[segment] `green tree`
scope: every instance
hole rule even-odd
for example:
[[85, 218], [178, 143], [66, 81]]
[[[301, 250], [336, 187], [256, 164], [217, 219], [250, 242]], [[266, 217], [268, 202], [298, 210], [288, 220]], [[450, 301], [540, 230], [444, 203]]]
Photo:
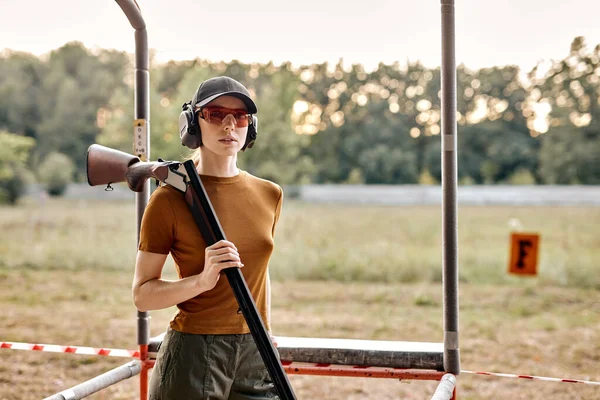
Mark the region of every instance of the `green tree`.
[[20, 196], [24, 193], [27, 181], [27, 172], [26, 163], [32, 149], [36, 142], [31, 138], [9, 133], [5, 131], [0, 131], [0, 203], [4, 203], [15, 204]]
[[565, 59], [554, 63], [546, 74], [535, 82], [535, 99], [540, 103], [546, 103], [552, 108], [548, 117], [549, 129], [542, 137], [539, 172], [544, 182], [564, 184], [574, 183], [587, 184], [600, 184], [600, 105], [597, 100], [600, 92], [600, 44], [592, 50], [587, 48], [584, 38], [578, 37], [572, 42], [569, 55]]
[[504, 181], [519, 171], [526, 170], [535, 176], [538, 164], [539, 140], [533, 136], [523, 112], [527, 107], [526, 102], [528, 94], [519, 78], [520, 69], [514, 66], [506, 66], [482, 69], [471, 73], [463, 71], [462, 87], [458, 94], [464, 104], [459, 121], [459, 178], [470, 176], [478, 183], [494, 183]]
[[276, 69], [271, 64], [261, 66], [253, 65], [247, 69], [246, 75], [242, 80], [252, 92], [255, 92], [258, 110], [258, 136], [255, 145], [240, 156], [240, 163], [241, 167], [258, 176], [283, 184], [290, 184], [309, 183], [314, 170], [313, 160], [301, 152], [309, 145], [309, 138], [303, 135], [298, 135], [293, 129], [291, 118], [293, 106], [298, 97], [297, 87], [299, 83], [299, 79], [292, 70], [291, 65], [284, 64]]
[[100, 130], [98, 123], [98, 111], [106, 106], [114, 91], [117, 91], [125, 85], [125, 74], [130, 61], [124, 53], [112, 51], [100, 51], [96, 56], [79, 43], [72, 42], [50, 53], [48, 64], [49, 71], [41, 82], [41, 94], [37, 102], [41, 115], [41, 120], [36, 130], [38, 141], [37, 152], [42, 159], [51, 152], [56, 151], [66, 154], [74, 161], [80, 178], [85, 175], [86, 149], [95, 142]]
[[[178, 120], [182, 102], [189, 101], [201, 81], [213, 76], [228, 75], [242, 82], [251, 90], [259, 106], [259, 136], [255, 147], [240, 156], [240, 166], [255, 174], [283, 183], [325, 182], [408, 183], [441, 179], [440, 68], [430, 69], [415, 61], [404, 66], [381, 64], [369, 73], [360, 65], [345, 66], [342, 61], [334, 65], [324, 63], [294, 68], [288, 63], [277, 66], [272, 63], [211, 62], [196, 59], [155, 65], [151, 70], [151, 158], [182, 159], [191, 153], [179, 143]], [[523, 83], [518, 67], [508, 66], [471, 70], [461, 65], [457, 69], [457, 103], [459, 180], [476, 183], [517, 182], [572, 183], [600, 183], [600, 104], [596, 101], [600, 88], [600, 47], [588, 49], [583, 38], [576, 38], [564, 60], [553, 62], [548, 72], [536, 67]], [[64, 153], [76, 163], [76, 177], [83, 178], [86, 148], [95, 141], [130, 153], [132, 148], [133, 111], [132, 58], [122, 52], [88, 49], [74, 41], [54, 51], [45, 59], [22, 53], [7, 51], [0, 55], [0, 128], [36, 140], [30, 163], [35, 170], [37, 162], [53, 152]], [[540, 124], [544, 108], [551, 111], [546, 118], [547, 128]]]
[[56, 152], [52, 152], [46, 156], [44, 160], [40, 164], [38, 168], [38, 177], [40, 182], [44, 184], [45, 188], [49, 195], [54, 196], [59, 196], [63, 195], [72, 179], [75, 166], [71, 159], [67, 155]]
[[0, 128], [12, 132], [33, 138], [37, 138], [37, 128], [42, 120], [42, 113], [38, 103], [38, 99], [42, 92], [41, 84], [49, 68], [36, 57], [30, 54], [11, 51], [0, 53]]
[[151, 69], [152, 80], [156, 82], [156, 90], [160, 95], [168, 98], [172, 98], [177, 94], [177, 90], [180, 84], [188, 72], [203, 64], [200, 60], [196, 59], [195, 60], [177, 61], [168, 61], [167, 63]]
[[429, 76], [420, 65], [410, 65], [424, 74], [400, 70], [398, 65], [388, 66], [381, 64], [378, 69], [368, 74], [361, 65], [354, 65], [347, 71], [340, 62], [331, 69], [327, 63], [305, 67], [300, 73], [303, 82], [299, 87], [306, 105], [304, 112], [298, 120], [299, 131], [310, 134], [311, 142], [307, 153], [318, 163], [315, 181], [320, 182], [348, 182], [351, 173], [358, 170], [367, 183], [415, 183], [418, 179], [418, 163], [420, 159], [416, 151], [416, 142], [410, 135], [413, 117], [405, 111], [415, 106], [404, 99], [405, 79], [412, 79], [423, 84], [415, 93], [425, 94], [424, 87]]

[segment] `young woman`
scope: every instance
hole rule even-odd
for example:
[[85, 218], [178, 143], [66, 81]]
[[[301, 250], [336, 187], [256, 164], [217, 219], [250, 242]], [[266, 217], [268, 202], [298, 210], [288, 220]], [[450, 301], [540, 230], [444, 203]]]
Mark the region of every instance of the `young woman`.
[[[268, 264], [273, 248], [273, 235], [282, 205], [283, 196], [282, 187], [238, 169], [237, 154], [251, 144], [256, 137], [252, 126], [257, 109], [246, 87], [229, 77], [216, 77], [202, 83], [190, 103], [185, 104], [180, 123], [182, 130], [182, 143], [196, 149], [193, 156], [200, 177], [228, 240], [207, 247], [181, 192], [168, 186], [161, 186], [152, 195], [143, 216], [133, 286], [134, 302], [140, 311], [160, 309], [177, 305], [178, 311], [170, 323], [153, 369], [150, 386], [150, 400], [178, 399], [235, 400], [277, 398], [276, 391], [250, 333], [226, 278], [220, 279], [220, 272], [226, 268], [240, 268], [268, 330], [270, 313], [270, 284], [268, 274]], [[180, 279], [168, 282], [160, 277], [168, 253], [173, 257]]]

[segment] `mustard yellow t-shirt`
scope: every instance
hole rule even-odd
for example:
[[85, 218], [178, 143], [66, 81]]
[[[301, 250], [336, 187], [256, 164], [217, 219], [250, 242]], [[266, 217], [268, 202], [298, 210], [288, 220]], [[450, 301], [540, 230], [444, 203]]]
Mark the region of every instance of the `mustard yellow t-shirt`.
[[[271, 329], [267, 318], [266, 289], [267, 267], [274, 245], [273, 234], [282, 208], [283, 194], [281, 187], [276, 184], [241, 171], [239, 175], [227, 178], [199, 175], [227, 239], [237, 247], [244, 266], [241, 270], [267, 329]], [[152, 195], [145, 210], [141, 225], [139, 250], [147, 252], [172, 255], [180, 278], [198, 274], [204, 269], [206, 244], [186, 202], [183, 193], [169, 186], [161, 186]], [[177, 305], [178, 311], [170, 323], [172, 328], [183, 332], [201, 334], [237, 334], [248, 333], [249, 329], [242, 314], [237, 312], [239, 307], [226, 277], [222, 275], [215, 288]]]

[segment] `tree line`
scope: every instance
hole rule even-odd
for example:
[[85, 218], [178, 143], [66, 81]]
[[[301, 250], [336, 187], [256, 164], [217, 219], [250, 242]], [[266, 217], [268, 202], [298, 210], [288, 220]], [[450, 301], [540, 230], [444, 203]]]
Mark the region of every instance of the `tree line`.
[[[151, 65], [151, 159], [182, 159], [190, 153], [178, 143], [178, 116], [183, 103], [190, 100], [201, 81], [215, 75], [228, 75], [244, 83], [257, 98], [259, 124], [257, 145], [240, 156], [240, 166], [250, 172], [282, 184], [327, 183], [406, 184], [437, 184], [441, 178], [440, 70], [417, 63], [381, 65], [369, 72], [359, 64], [350, 65], [325, 63], [296, 67], [291, 64], [214, 62], [198, 59]], [[542, 62], [528, 72], [511, 65], [473, 70], [461, 65], [457, 69], [459, 183], [466, 184], [600, 184], [600, 46], [590, 49], [582, 37], [576, 37], [562, 60]], [[133, 60], [131, 54], [110, 50], [90, 50], [73, 41], [41, 57], [15, 51], [0, 53], [0, 201], [15, 202], [27, 181], [43, 182], [51, 194], [60, 194], [68, 181], [85, 181], [86, 147], [95, 142], [128, 152], [132, 152], [133, 106]]]

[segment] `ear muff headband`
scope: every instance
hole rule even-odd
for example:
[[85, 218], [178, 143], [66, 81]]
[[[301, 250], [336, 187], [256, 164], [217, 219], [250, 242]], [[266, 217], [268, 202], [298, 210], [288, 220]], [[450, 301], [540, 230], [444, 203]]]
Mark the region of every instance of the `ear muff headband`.
[[181, 144], [191, 149], [195, 149], [202, 146], [202, 140], [200, 128], [198, 121], [190, 102], [182, 104], [182, 111], [179, 117], [179, 127]]

